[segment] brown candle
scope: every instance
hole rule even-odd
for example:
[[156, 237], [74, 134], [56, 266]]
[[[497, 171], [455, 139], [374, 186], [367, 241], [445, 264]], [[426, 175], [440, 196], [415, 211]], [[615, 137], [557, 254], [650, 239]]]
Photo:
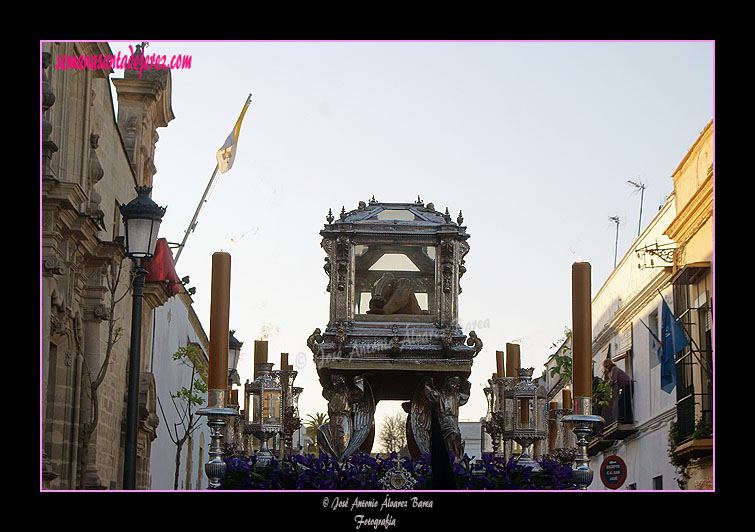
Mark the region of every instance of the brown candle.
[[208, 372], [209, 390], [218, 390], [225, 391], [228, 386], [228, 363], [230, 291], [231, 256], [224, 252], [217, 252], [212, 255], [211, 291], [210, 322], [209, 353], [209, 368]]
[[267, 363], [268, 357], [268, 342], [265, 340], [255, 340], [254, 351], [254, 362], [255, 366], [254, 371], [254, 379], [258, 378], [258, 371], [256, 365], [260, 363]]
[[[548, 423], [547, 434], [547, 448], [549, 453], [553, 453], [555, 451], [558, 432], [558, 427], [556, 423]], [[556, 415], [555, 411], [558, 406], [558, 402], [549, 402], [549, 419], [554, 420], [556, 419]]]
[[562, 391], [562, 408], [567, 409], [573, 409], [573, 406], [571, 397], [571, 393], [570, 389], [566, 388], [565, 387]]
[[586, 262], [577, 262], [572, 265], [572, 326], [573, 374], [574, 394], [575, 398], [582, 397], [592, 397], [592, 353], [591, 336], [592, 332], [591, 313], [591, 264]]
[[518, 374], [516, 370], [521, 367], [520, 356], [520, 347], [518, 344], [508, 343], [506, 345], [506, 359], [505, 376], [508, 377], [518, 378]]
[[498, 373], [494, 372], [493, 374], [492, 372], [492, 377], [493, 379], [497, 379], [498, 377]]
[[231, 393], [231, 404], [236, 405], [238, 405], [238, 391], [237, 389], [233, 389]]
[[497, 375], [504, 376], [505, 374], [504, 351], [496, 351], [496, 361]]
[[288, 370], [288, 353], [281, 353], [280, 358], [280, 369], [286, 371], [284, 370]]

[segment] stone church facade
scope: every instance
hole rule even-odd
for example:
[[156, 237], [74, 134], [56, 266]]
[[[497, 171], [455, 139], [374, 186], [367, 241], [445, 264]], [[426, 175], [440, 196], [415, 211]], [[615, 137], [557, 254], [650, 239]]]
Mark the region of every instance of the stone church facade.
[[[113, 56], [108, 43], [43, 42], [41, 62], [40, 283], [40, 481], [42, 489], [121, 489], [122, 483], [132, 298], [129, 290], [132, 264], [125, 254], [122, 239], [124, 231], [118, 207], [136, 197], [135, 186], [151, 186], [156, 172], [154, 157], [159, 128], [166, 127], [174, 117], [171, 107], [171, 79], [169, 70], [123, 71], [123, 78], [111, 78], [115, 71], [107, 68], [59, 68], [58, 56]], [[149, 489], [150, 448], [158, 423], [154, 378], [142, 356], [137, 461], [137, 489]], [[152, 310], [164, 304], [171, 295], [163, 282], [145, 283], [141, 346], [144, 354], [150, 345]], [[117, 116], [112, 94], [113, 85], [119, 102]], [[114, 277], [122, 265], [121, 277]]]

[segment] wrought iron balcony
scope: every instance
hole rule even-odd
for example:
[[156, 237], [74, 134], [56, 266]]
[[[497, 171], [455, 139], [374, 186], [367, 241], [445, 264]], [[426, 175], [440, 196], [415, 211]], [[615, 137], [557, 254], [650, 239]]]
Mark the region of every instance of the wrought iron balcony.
[[637, 431], [633, 413], [633, 385], [623, 389], [617, 385], [613, 384], [611, 398], [608, 404], [598, 404], [597, 400], [593, 397], [593, 412], [605, 419], [605, 423], [600, 434], [593, 438], [588, 448], [588, 454], [592, 456], [611, 446], [616, 440], [623, 440]]

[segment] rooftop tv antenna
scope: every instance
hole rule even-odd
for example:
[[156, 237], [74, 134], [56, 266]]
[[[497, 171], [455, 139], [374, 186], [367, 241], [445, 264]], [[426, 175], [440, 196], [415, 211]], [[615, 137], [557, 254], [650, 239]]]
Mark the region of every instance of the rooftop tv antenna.
[[637, 190], [641, 190], [641, 198], [639, 218], [638, 229], [638, 236], [640, 235], [641, 227], [642, 210], [643, 206], [644, 198], [644, 191], [647, 185], [641, 182], [643, 181], [638, 182], [631, 180], [626, 181], [635, 187], [636, 187], [635, 194]]
[[611, 216], [608, 218], [610, 222], [611, 221], [615, 222], [616, 226], [616, 236], [615, 251], [614, 264], [614, 268], [616, 268], [617, 262], [618, 240], [619, 231], [620, 219], [618, 215], [614, 215], [616, 216]]

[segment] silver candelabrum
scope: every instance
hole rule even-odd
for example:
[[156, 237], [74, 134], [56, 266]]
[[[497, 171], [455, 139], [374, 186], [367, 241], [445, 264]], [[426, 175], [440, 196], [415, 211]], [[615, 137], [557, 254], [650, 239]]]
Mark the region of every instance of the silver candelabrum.
[[303, 389], [299, 387], [294, 387], [293, 384], [298, 371], [285, 369], [272, 372], [278, 382], [280, 383], [282, 395], [282, 407], [281, 418], [282, 429], [280, 433], [282, 442], [280, 459], [287, 454], [292, 454], [293, 433], [301, 426], [301, 421], [299, 417], [298, 404], [298, 397]]
[[198, 411], [197, 414], [207, 416], [207, 424], [211, 432], [211, 444], [208, 452], [210, 459], [205, 465], [205, 472], [209, 480], [209, 486], [214, 489], [220, 488], [226, 469], [226, 465], [222, 455], [224, 455], [222, 443], [224, 429], [232, 416], [238, 415], [236, 409], [226, 407], [226, 390], [209, 389], [209, 406]]
[[258, 363], [254, 365], [259, 376], [252, 382], [245, 384], [245, 391], [247, 408], [245, 412], [246, 420], [244, 428], [245, 432], [253, 435], [261, 441], [261, 448], [256, 454], [257, 458], [255, 468], [260, 469], [271, 463], [274, 457], [267, 445], [268, 440], [283, 431], [282, 418], [282, 386], [272, 373], [273, 363]]
[[598, 416], [592, 414], [592, 397], [576, 397], [574, 401], [575, 403], [575, 412], [562, 418], [562, 423], [571, 423], [573, 427], [572, 429], [576, 436], [577, 453], [574, 461], [576, 466], [573, 470], [573, 478], [579, 490], [586, 490], [593, 480], [594, 473], [589, 466], [589, 458], [587, 449], [590, 438], [601, 431], [605, 421], [602, 417]]
[[[503, 435], [505, 430], [512, 428], [513, 421], [513, 401], [510, 396], [511, 391], [518, 381], [514, 377], [496, 377], [488, 380], [490, 387], [485, 389], [485, 393], [488, 400], [488, 412], [484, 426], [485, 430], [491, 437], [493, 446], [494, 456], [498, 457], [502, 456], [507, 460], [510, 456], [510, 448], [511, 440]], [[505, 434], [510, 434], [510, 431]]]
[[535, 471], [541, 470], [540, 466], [534, 458], [529, 455], [529, 448], [537, 441], [544, 440], [547, 435], [546, 400], [546, 390], [532, 382], [532, 375], [535, 368], [517, 368], [518, 381], [514, 387], [504, 393], [508, 408], [512, 409], [512, 422], [504, 428], [503, 436], [517, 442], [522, 448], [522, 452], [517, 460], [517, 464], [530, 467]]

